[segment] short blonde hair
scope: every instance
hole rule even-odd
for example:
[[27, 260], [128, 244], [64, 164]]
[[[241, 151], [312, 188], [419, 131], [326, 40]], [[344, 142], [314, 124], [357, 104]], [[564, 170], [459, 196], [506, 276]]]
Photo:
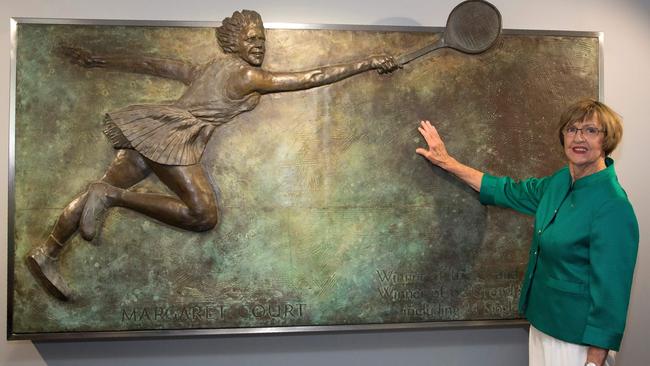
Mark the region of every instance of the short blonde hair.
[[565, 110], [561, 117], [557, 126], [557, 131], [561, 145], [564, 146], [564, 132], [567, 127], [578, 122], [582, 122], [596, 116], [601, 125], [601, 128], [604, 133], [604, 138], [602, 147], [606, 156], [610, 155], [614, 150], [622, 139], [623, 131], [622, 120], [621, 116], [606, 105], [594, 99], [589, 98], [578, 101]]

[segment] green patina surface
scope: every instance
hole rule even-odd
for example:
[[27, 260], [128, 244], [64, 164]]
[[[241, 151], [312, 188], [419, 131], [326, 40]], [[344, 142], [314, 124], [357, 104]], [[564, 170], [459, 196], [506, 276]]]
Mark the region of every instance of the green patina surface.
[[[45, 241], [61, 209], [92, 182], [100, 178], [116, 153], [102, 133], [102, 114], [130, 105], [176, 100], [185, 88], [181, 83], [148, 76], [77, 67], [56, 54], [56, 45], [69, 44], [102, 53], [146, 54], [200, 63], [225, 56], [217, 46], [211, 29], [199, 28], [19, 24], [17, 46], [14, 275], [12, 324], [14, 333], [354, 324], [516, 318], [516, 301], [530, 236], [531, 220], [511, 212], [480, 206], [475, 193], [413, 153], [424, 144], [417, 130], [419, 119], [433, 120], [457, 159], [493, 173], [521, 177], [549, 174], [563, 164], [553, 127], [563, 107], [577, 98], [598, 96], [598, 42], [596, 38], [507, 35], [487, 53], [470, 57], [447, 49], [415, 61], [390, 76], [369, 72], [332, 85], [304, 91], [263, 96], [257, 108], [217, 129], [201, 160], [218, 194], [221, 221], [216, 229], [201, 234], [173, 228], [126, 209], [111, 209], [98, 238], [90, 243], [74, 235], [61, 259], [61, 272], [75, 290], [76, 300], [64, 304], [47, 295], [27, 270], [24, 259], [31, 247]], [[423, 33], [313, 30], [268, 30], [266, 67], [270, 70], [300, 70], [352, 60], [379, 53], [399, 54], [429, 43], [436, 35]], [[139, 191], [170, 192], [153, 176], [131, 188]]]

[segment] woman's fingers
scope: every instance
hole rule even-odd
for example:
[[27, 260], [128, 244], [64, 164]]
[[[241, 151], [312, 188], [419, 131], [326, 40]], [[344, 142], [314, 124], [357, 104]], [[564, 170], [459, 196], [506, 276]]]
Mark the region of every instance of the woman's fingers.
[[418, 130], [424, 138], [429, 148], [431, 148], [433, 141], [432, 143], [431, 138], [428, 133], [424, 128], [420, 127], [419, 126]]
[[442, 143], [439, 135], [436, 130], [429, 121], [421, 121], [421, 125], [418, 129], [425, 139], [430, 148], [434, 147]]
[[416, 153], [425, 157], [433, 163], [437, 165], [449, 159], [444, 143], [433, 125], [427, 120], [421, 120], [418, 130], [424, 137], [429, 149], [421, 148], [417, 148]]
[[426, 120], [420, 122], [422, 126], [427, 132], [436, 137], [439, 139], [440, 138], [436, 128], [432, 125], [430, 121]]
[[424, 127], [418, 127], [418, 130], [424, 138], [428, 146], [431, 147], [432, 144], [431, 137], [428, 130]]

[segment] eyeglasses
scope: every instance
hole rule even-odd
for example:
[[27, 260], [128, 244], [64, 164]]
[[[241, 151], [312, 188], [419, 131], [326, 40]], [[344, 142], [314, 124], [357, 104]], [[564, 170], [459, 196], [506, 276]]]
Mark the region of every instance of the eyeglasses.
[[570, 137], [575, 137], [579, 130], [584, 137], [592, 139], [597, 137], [601, 132], [605, 134], [605, 131], [595, 127], [591, 126], [580, 128], [573, 126], [565, 128], [564, 132], [565, 136]]

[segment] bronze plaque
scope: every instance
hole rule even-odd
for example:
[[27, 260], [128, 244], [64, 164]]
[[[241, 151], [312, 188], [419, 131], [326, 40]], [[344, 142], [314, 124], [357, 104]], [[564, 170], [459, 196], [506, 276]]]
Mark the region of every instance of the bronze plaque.
[[[105, 67], [87, 67], [71, 61], [62, 46], [105, 55], [141, 55], [195, 65], [226, 62], [230, 57], [216, 41], [214, 27], [205, 25], [96, 23], [91, 24], [20, 20], [15, 35], [14, 145], [12, 167], [8, 336], [13, 339], [39, 339], [301, 331], [489, 324], [520, 319], [516, 307], [531, 235], [531, 219], [509, 211], [481, 206], [476, 193], [414, 153], [424, 142], [417, 130], [420, 119], [432, 120], [457, 159], [489, 173], [522, 177], [547, 175], [563, 165], [563, 156], [553, 128], [565, 105], [582, 97], [599, 97], [599, 37], [593, 33], [505, 31], [488, 51], [473, 56], [450, 49], [436, 50], [396, 70], [383, 58], [385, 74], [367, 70], [326, 85], [295, 91], [261, 93], [255, 101], [213, 129], [196, 168], [204, 173], [215, 197], [219, 220], [192, 230], [179, 228], [125, 206], [108, 208], [90, 241], [71, 233], [56, 261], [56, 270], [69, 286], [70, 296], [64, 301], [51, 295], [27, 267], [29, 253], [48, 239], [58, 217], [74, 198], [100, 179], [119, 151], [103, 133], [106, 115], [134, 105], [168, 105], [185, 97], [193, 83]], [[324, 65], [350, 64], [377, 54], [397, 57], [437, 41], [444, 29], [385, 27], [304, 27], [300, 29], [266, 29], [263, 70], [276, 74], [319, 69]], [[146, 178], [120, 192], [135, 195], [154, 193], [162, 197], [178, 199], [167, 178], [149, 172]]]

